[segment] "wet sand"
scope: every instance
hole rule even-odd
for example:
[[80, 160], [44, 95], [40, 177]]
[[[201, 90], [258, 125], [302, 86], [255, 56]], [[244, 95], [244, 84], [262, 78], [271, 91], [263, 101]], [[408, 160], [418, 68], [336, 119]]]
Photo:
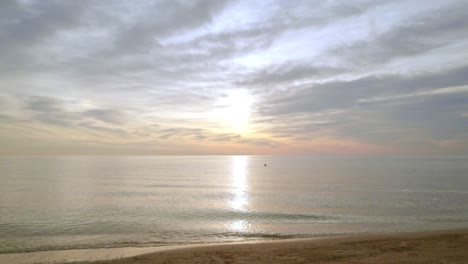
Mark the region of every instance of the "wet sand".
[[[468, 263], [468, 229], [458, 230], [405, 233], [370, 235], [360, 235], [343, 237], [298, 239], [257, 242], [217, 244], [153, 248], [147, 249], [157, 251], [149, 254], [127, 256], [133, 250], [127, 249], [127, 255], [123, 254], [119, 256], [119, 249], [114, 249], [114, 255], [110, 254], [106, 260], [84, 262], [95, 264], [133, 264], [166, 263], [283, 263]], [[93, 259], [93, 250], [79, 252], [74, 250], [75, 260]], [[58, 263], [59, 259], [43, 259], [41, 263]], [[9, 262], [0, 255], [0, 263], [7, 263], [18, 264], [27, 262]], [[109, 258], [127, 257], [125, 258], [109, 260]], [[70, 251], [61, 251], [66, 258], [66, 252], [74, 252]], [[68, 260], [73, 260], [72, 254]]]

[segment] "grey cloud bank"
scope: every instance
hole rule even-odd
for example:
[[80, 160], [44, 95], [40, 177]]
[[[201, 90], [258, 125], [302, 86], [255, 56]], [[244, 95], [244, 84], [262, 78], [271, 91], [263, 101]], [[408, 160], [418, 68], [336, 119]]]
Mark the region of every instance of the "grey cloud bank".
[[356, 1], [94, 1], [5, 0], [0, 3], [0, 154], [300, 154], [333, 153], [467, 155], [468, 150], [468, 3], [463, 1]]

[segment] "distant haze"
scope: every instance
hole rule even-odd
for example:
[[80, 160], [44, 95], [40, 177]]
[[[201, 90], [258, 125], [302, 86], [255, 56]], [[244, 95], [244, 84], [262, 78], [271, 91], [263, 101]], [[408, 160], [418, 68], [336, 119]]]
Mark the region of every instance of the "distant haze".
[[279, 1], [141, 1], [97, 0], [93, 1], [3, 0], [0, 4], [0, 155], [135, 154], [357, 154], [468, 155], [468, 1]]

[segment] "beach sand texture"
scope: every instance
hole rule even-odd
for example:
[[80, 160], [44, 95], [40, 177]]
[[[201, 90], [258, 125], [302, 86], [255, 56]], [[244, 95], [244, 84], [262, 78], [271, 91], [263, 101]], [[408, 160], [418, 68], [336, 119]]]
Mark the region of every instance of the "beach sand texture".
[[251, 244], [244, 244], [224, 245], [191, 248], [183, 248], [162, 252], [147, 254], [119, 260], [93, 262], [93, 264], [138, 264], [161, 263], [287, 263], [468, 263], [468, 230], [453, 231], [397, 234], [391, 235], [371, 235], [335, 238], [313, 239], [267, 242]]
[[[25, 263], [60, 263], [59, 259], [68, 259], [67, 263], [117, 264], [202, 263], [222, 263], [226, 264], [239, 263], [377, 263], [468, 263], [468, 229], [456, 230], [404, 233], [365, 235], [358, 235], [342, 237], [295, 239], [258, 242], [232, 243], [186, 246], [177, 246], [153, 248], [135, 248], [84, 250], [72, 250], [16, 254], [0, 254], [0, 263], [10, 264]], [[107, 258], [107, 260], [71, 262], [71, 260], [100, 259]], [[113, 259], [120, 256], [126, 256], [125, 258]]]

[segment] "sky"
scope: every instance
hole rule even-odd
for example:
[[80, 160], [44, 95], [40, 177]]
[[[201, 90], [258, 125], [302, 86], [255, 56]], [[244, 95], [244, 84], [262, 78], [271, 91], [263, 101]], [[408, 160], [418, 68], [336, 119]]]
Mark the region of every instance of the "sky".
[[82, 0], [78, 1], [30, 0], [1, 0], [0, 5], [0, 155], [180, 155], [230, 154], [289, 155], [468, 155], [468, 2], [463, 0], [343, 1], [278, 1], [256, 0], [234, 1], [220, 0], [160, 1]]

